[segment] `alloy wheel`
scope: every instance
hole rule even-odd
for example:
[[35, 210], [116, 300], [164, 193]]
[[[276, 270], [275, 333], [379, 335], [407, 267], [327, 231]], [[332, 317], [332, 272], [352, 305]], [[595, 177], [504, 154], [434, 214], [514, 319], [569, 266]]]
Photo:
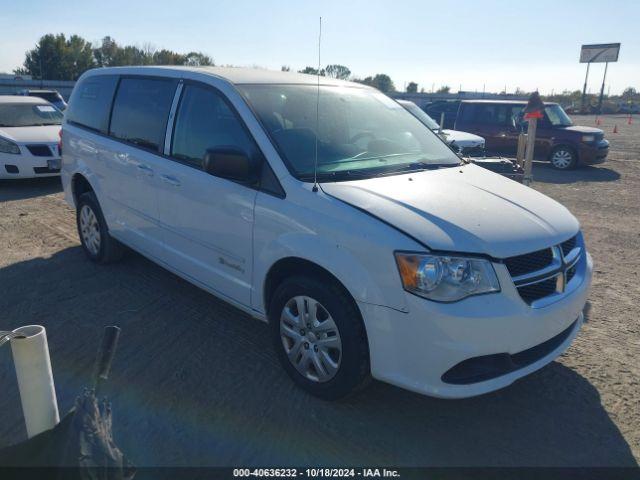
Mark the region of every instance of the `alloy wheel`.
[[572, 153], [567, 150], [558, 150], [553, 153], [551, 160], [552, 164], [559, 169], [566, 169], [570, 167], [572, 163], [573, 159]]

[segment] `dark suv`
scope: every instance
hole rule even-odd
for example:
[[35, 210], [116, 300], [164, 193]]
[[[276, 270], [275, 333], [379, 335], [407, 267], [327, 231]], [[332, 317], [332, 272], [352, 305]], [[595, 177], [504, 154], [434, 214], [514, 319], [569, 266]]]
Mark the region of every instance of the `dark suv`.
[[[555, 103], [545, 103], [545, 116], [537, 122], [535, 153], [536, 159], [550, 161], [553, 167], [563, 170], [571, 169], [579, 164], [592, 164], [604, 162], [608, 154], [609, 142], [604, 139], [604, 131], [594, 128], [574, 125], [561, 106]], [[527, 122], [523, 120], [523, 112], [527, 101], [465, 100], [460, 103], [454, 129], [474, 133], [485, 138], [487, 151], [496, 154], [514, 156], [517, 150], [517, 141], [519, 133], [527, 129]]]

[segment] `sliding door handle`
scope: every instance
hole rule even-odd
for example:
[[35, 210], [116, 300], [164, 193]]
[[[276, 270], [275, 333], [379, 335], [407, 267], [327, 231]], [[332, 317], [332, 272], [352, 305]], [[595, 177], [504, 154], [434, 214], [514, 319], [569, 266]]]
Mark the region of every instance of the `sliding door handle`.
[[137, 164], [136, 166], [138, 170], [145, 174], [149, 176], [153, 176], [153, 172], [154, 173], [152, 168], [144, 164]]

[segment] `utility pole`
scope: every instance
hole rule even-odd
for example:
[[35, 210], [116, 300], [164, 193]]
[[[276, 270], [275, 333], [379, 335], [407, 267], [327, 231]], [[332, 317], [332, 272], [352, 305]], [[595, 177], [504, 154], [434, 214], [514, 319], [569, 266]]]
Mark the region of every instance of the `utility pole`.
[[587, 86], [587, 82], [589, 73], [590, 63], [592, 62], [588, 62], [587, 65], [586, 74], [584, 83], [582, 96], [581, 101], [581, 111], [584, 112], [586, 108], [586, 100]]
[[605, 68], [603, 78], [598, 104], [598, 109], [597, 107], [598, 114], [602, 114], [602, 107], [604, 92], [606, 77], [609, 62], [605, 62]]

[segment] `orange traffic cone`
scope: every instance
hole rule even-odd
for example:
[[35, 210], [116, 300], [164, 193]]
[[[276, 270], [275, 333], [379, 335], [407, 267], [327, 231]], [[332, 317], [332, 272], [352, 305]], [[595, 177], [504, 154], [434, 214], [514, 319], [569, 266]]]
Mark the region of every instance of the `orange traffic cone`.
[[617, 125], [618, 124], [614, 125], [613, 133], [616, 134], [618, 133]]

